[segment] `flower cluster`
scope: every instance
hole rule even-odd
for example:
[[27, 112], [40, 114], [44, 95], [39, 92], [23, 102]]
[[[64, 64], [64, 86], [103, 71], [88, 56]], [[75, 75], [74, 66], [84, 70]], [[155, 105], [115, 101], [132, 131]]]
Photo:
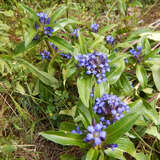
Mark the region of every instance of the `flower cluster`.
[[60, 53], [61, 56], [66, 59], [71, 59], [72, 58], [72, 54], [70, 53], [66, 54], [62, 53]]
[[41, 23], [45, 25], [48, 25], [50, 22], [50, 18], [48, 18], [48, 15], [42, 12], [38, 13], [37, 12], [37, 16], [39, 17], [40, 24]]
[[106, 72], [110, 72], [110, 68], [108, 64], [108, 60], [106, 55], [103, 53], [98, 52], [94, 51], [95, 52], [85, 55], [79, 54], [76, 58], [80, 64], [80, 66], [85, 67], [86, 69], [86, 74], [91, 75], [91, 74], [95, 75], [97, 79], [97, 83], [100, 84], [102, 82], [106, 82], [107, 78], [106, 80]]
[[102, 141], [104, 141], [106, 138], [106, 132], [102, 130], [106, 128], [102, 123], [94, 123], [94, 124], [90, 126], [89, 125], [87, 129], [88, 133], [86, 136], [85, 141], [87, 142], [91, 142], [91, 141], [95, 142], [93, 144], [93, 146], [101, 145]]
[[142, 46], [138, 46], [135, 48], [128, 51], [136, 58], [138, 58], [141, 53], [142, 49]]
[[111, 44], [113, 45], [114, 41], [114, 38], [110, 35], [109, 35], [105, 37], [106, 43]]
[[72, 133], [80, 134], [84, 133], [82, 131], [81, 132], [79, 126], [77, 126], [76, 130], [72, 130]]
[[44, 51], [40, 53], [42, 59], [47, 59], [48, 61], [51, 57], [50, 56], [50, 52], [47, 52], [45, 49]]
[[76, 37], [77, 39], [78, 37], [78, 31], [80, 31], [79, 27], [78, 29], [74, 29], [72, 33], [72, 35]]
[[51, 42], [49, 42], [50, 46], [57, 52], [58, 51], [58, 47]]
[[114, 123], [115, 121], [120, 120], [123, 116], [124, 118], [124, 112], [127, 112], [128, 113], [130, 109], [128, 105], [120, 100], [116, 95], [113, 95], [105, 94], [101, 97], [96, 99], [96, 102], [94, 106], [93, 107], [94, 112], [97, 114], [104, 114], [108, 121], [109, 119], [108, 123], [108, 125], [110, 120], [110, 123]]
[[90, 27], [93, 32], [97, 32], [99, 27], [99, 24], [94, 23], [93, 25], [92, 23]]
[[[50, 27], [44, 25], [46, 25], [50, 24], [50, 19], [47, 14], [40, 12], [41, 13], [37, 13], [38, 18], [39, 16], [39, 21], [43, 26], [44, 34], [50, 36], [52, 36], [52, 34], [54, 31], [55, 30]], [[40, 27], [38, 23], [36, 21], [35, 24], [35, 29], [37, 29], [37, 31]]]
[[50, 36], [52, 36], [52, 34], [54, 31], [55, 30], [50, 27], [44, 27], [44, 34]]

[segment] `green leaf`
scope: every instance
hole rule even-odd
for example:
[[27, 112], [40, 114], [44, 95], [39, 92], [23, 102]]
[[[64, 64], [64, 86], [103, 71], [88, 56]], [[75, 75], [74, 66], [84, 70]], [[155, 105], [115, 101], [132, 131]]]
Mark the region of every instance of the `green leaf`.
[[[82, 105], [78, 105], [78, 109], [83, 116], [83, 117], [85, 120], [85, 124], [83, 124], [87, 127], [92, 124], [92, 118], [88, 109], [87, 107], [86, 109], [86, 107]], [[86, 124], [88, 125], [85, 125]]]
[[64, 13], [67, 7], [65, 6], [61, 6], [63, 7], [58, 8], [50, 18], [50, 23], [54, 23], [54, 21], [61, 17]]
[[76, 108], [78, 107], [74, 106], [76, 107], [72, 107], [71, 109], [62, 110], [58, 113], [61, 115], [66, 115], [70, 116], [74, 118], [76, 112]]
[[88, 53], [87, 52], [87, 44], [85, 40], [83, 35], [82, 35], [80, 31], [78, 31], [78, 38], [80, 46], [80, 50], [82, 54]]
[[73, 52], [74, 50], [74, 49], [68, 42], [63, 39], [60, 38], [56, 36], [55, 36], [48, 39], [58, 47], [65, 51], [66, 52]]
[[25, 42], [22, 42], [18, 44], [15, 48], [13, 52], [14, 52], [14, 55], [12, 56], [19, 56], [21, 52], [22, 53], [25, 52], [25, 51], [34, 47], [40, 43], [42, 41], [40, 40], [33, 40], [29, 45], [25, 47]]
[[160, 119], [158, 113], [155, 108], [151, 106], [148, 102], [143, 99], [144, 100], [140, 99], [130, 104], [129, 105], [131, 109], [131, 112], [136, 112], [143, 115], [143, 116], [147, 117], [151, 120], [157, 125], [159, 125], [160, 123]]
[[126, 5], [124, 1], [122, 0], [117, 0], [119, 4], [119, 8], [122, 14], [125, 15], [126, 7]]
[[97, 38], [93, 41], [91, 41], [91, 44], [89, 49], [91, 50], [95, 48], [96, 46], [97, 45], [104, 41], [104, 36], [99, 36], [99, 35], [95, 37]]
[[95, 148], [90, 148], [90, 149], [87, 153], [86, 160], [97, 160], [98, 156], [99, 155], [98, 150], [94, 149]]
[[78, 78], [77, 82], [78, 92], [81, 100], [84, 105], [88, 108], [89, 108], [89, 104], [90, 94], [92, 90], [92, 78], [90, 77], [88, 78]]
[[124, 156], [123, 157], [123, 152], [120, 150], [116, 149], [113, 151], [110, 149], [108, 149], [104, 151], [107, 156], [115, 158], [121, 160], [126, 160]]
[[27, 47], [31, 42], [37, 33], [37, 31], [33, 28], [31, 27], [27, 30], [29, 31], [25, 33], [25, 38], [24, 36], [25, 42], [25, 47]]
[[41, 132], [40, 135], [49, 140], [62, 145], [73, 145], [78, 146], [83, 148], [87, 146], [87, 144], [83, 141], [84, 137], [83, 135], [75, 134], [65, 131], [47, 131], [45, 132]]
[[60, 123], [59, 130], [62, 131], [67, 131], [72, 132], [72, 130], [76, 129], [75, 123], [63, 121], [63, 122]]
[[113, 84], [117, 82], [118, 78], [119, 79], [125, 68], [125, 64], [123, 60], [121, 60], [120, 62], [119, 60], [119, 65], [112, 71], [111, 69], [111, 71], [107, 77], [107, 78], [109, 82], [109, 84]]
[[142, 87], [145, 88], [147, 85], [148, 80], [146, 71], [145, 70], [143, 66], [138, 64], [137, 63], [136, 70], [136, 75]]
[[139, 118], [140, 114], [138, 113], [130, 113], [128, 114], [124, 116], [126, 117], [124, 117], [118, 121], [106, 128], [107, 136], [106, 142], [107, 144], [111, 144], [113, 143], [125, 133], [130, 130], [130, 128], [134, 125], [135, 121]]
[[74, 157], [72, 156], [74, 155], [67, 154], [62, 155], [60, 156], [60, 160], [78, 160]]
[[23, 4], [19, 4], [19, 6], [29, 13], [32, 17], [34, 20], [38, 20], [38, 17], [34, 11], [30, 8]]
[[103, 26], [98, 32], [99, 34], [103, 34], [111, 30], [118, 25], [116, 24], [110, 24], [112, 25]]
[[144, 36], [149, 39], [156, 41], [158, 41], [159, 43], [160, 39], [160, 32], [144, 32], [146, 33], [141, 33], [143, 34], [139, 35], [143, 37]]
[[54, 88], [58, 88], [59, 84], [58, 85], [58, 80], [49, 74], [45, 72], [41, 71], [37, 68], [28, 62], [24, 60], [20, 59], [16, 59], [19, 61], [26, 67], [29, 69], [27, 70], [29, 70], [38, 78], [45, 84]]
[[160, 133], [158, 131], [156, 126], [152, 126], [152, 127], [147, 129], [146, 132], [148, 134], [155, 137], [159, 140], [160, 140]]
[[156, 87], [159, 92], [160, 90], [160, 65], [156, 65], [156, 64], [151, 67], [151, 68], [154, 82]]
[[63, 83], [65, 87], [65, 84], [68, 78], [71, 77], [75, 72], [76, 74], [77, 69], [78, 68], [76, 68], [74, 63], [70, 63], [70, 62], [63, 68], [62, 72], [63, 76]]
[[109, 93], [110, 87], [109, 88], [109, 83], [107, 82], [103, 82], [105, 83], [98, 84], [96, 83], [94, 90], [94, 96], [95, 98], [100, 97], [104, 95], [106, 92], [106, 94]]
[[123, 91], [124, 89], [125, 94], [129, 95], [128, 94], [132, 91], [131, 85], [129, 81], [127, 76], [124, 74], [122, 74], [119, 80], [120, 85], [121, 84]]
[[15, 105], [15, 107], [17, 110], [19, 114], [24, 120], [28, 121], [30, 117], [27, 115], [29, 115], [27, 111], [22, 108], [15, 100], [11, 95], [10, 96], [12, 100]]
[[98, 160], [105, 160], [105, 156], [103, 151], [101, 151], [100, 154], [100, 156]]

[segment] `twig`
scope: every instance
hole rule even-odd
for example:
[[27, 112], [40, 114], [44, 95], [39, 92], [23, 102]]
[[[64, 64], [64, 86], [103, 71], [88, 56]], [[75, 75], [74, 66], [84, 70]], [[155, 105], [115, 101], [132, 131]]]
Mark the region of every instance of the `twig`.
[[160, 42], [156, 44], [151, 50], [152, 51], [158, 47], [160, 46]]
[[[138, 43], [138, 40], [134, 40], [136, 41], [131, 42], [131, 45], [136, 45], [134, 44]], [[126, 48], [121, 52], [124, 53], [130, 48], [130, 46]]]

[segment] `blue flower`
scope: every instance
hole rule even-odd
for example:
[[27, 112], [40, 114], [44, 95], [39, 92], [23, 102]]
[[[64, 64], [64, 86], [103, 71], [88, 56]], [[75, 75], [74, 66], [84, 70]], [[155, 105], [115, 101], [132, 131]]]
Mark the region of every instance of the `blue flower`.
[[142, 49], [142, 46], [138, 46], [135, 48], [128, 51], [136, 58], [138, 58], [141, 53]]
[[93, 86], [91, 93], [90, 92], [90, 97], [93, 98], [94, 96], [94, 88]]
[[[113, 95], [105, 94], [101, 97], [96, 99], [96, 102], [94, 106], [93, 105], [93, 109], [96, 115], [97, 114], [102, 114], [106, 117], [101, 117], [100, 121], [107, 126], [116, 121], [119, 120], [124, 117], [124, 112], [127, 112], [128, 113], [130, 109], [128, 105], [120, 100], [116, 95]], [[104, 118], [108, 118], [107, 120]]]
[[51, 42], [49, 42], [50, 46], [57, 52], [58, 51], [58, 47]]
[[77, 126], [76, 130], [72, 130], [72, 133], [80, 134], [84, 133], [82, 131], [81, 132], [79, 126]]
[[126, 58], [124, 59], [125, 63], [128, 63], [128, 58]]
[[47, 52], [45, 49], [44, 51], [40, 53], [42, 59], [47, 59], [48, 61], [51, 57], [50, 56], [50, 52]]
[[93, 124], [95, 125], [88, 126], [87, 130], [88, 132], [86, 136], [85, 141], [88, 142], [92, 141], [94, 142], [93, 145], [96, 146], [101, 145], [101, 144], [106, 138], [106, 132], [102, 130], [105, 128], [107, 128], [101, 123], [97, 123], [99, 124]]
[[48, 18], [48, 15], [42, 12], [38, 13], [37, 12], [37, 16], [39, 17], [40, 24], [41, 23], [45, 25], [49, 24], [50, 22], [50, 18]]
[[80, 31], [79, 27], [78, 29], [74, 29], [72, 33], [72, 35], [74, 35], [77, 39], [78, 37], [78, 31]]
[[44, 34], [50, 36], [52, 36], [52, 34], [54, 31], [55, 30], [50, 27], [44, 27]]
[[40, 27], [37, 22], [35, 22], [35, 26], [34, 26], [37, 31]]
[[66, 54], [62, 53], [60, 53], [61, 56], [66, 59], [71, 59], [72, 58], [72, 54], [70, 53]]
[[111, 148], [112, 150], [113, 152], [114, 150], [114, 149], [118, 147], [118, 144], [106, 144], [104, 148], [106, 149]]
[[93, 25], [92, 23], [90, 27], [93, 32], [97, 32], [99, 27], [99, 24], [94, 23]]
[[78, 61], [81, 67], [87, 68], [86, 69], [86, 74], [91, 75], [95, 75], [96, 79], [97, 79], [97, 83], [99, 84], [103, 82], [106, 82], [107, 78], [106, 80], [106, 72], [110, 72], [110, 68], [108, 64], [108, 60], [106, 55], [103, 53], [98, 52], [94, 51], [95, 52], [85, 55], [80, 54], [76, 57], [75, 57]]
[[113, 45], [114, 41], [114, 38], [110, 35], [109, 35], [105, 37], [106, 43], [111, 44]]

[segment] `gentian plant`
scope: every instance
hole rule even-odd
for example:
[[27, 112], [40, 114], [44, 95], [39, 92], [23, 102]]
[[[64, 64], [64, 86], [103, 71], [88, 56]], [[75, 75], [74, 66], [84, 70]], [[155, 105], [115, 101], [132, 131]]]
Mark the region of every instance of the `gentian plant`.
[[[24, 42], [18, 44], [14, 51], [16, 56], [35, 47], [39, 44], [43, 45], [43, 51], [40, 53], [41, 59], [46, 59], [49, 61], [43, 61], [39, 59], [40, 63], [44, 62], [43, 71], [34, 66], [22, 58], [14, 58], [37, 77], [39, 81], [43, 83], [48, 87], [50, 92], [57, 92], [62, 88], [68, 91], [72, 99], [73, 106], [69, 108], [61, 110], [59, 114], [70, 116], [69, 120], [60, 123], [58, 130], [45, 131], [40, 133], [40, 135], [56, 143], [63, 145], [78, 146], [80, 150], [85, 154], [81, 159], [92, 160], [104, 160], [109, 157], [122, 159], [126, 160], [122, 153], [128, 153], [137, 160], [141, 160], [141, 157], [149, 157], [141, 153], [137, 153], [131, 139], [133, 139], [139, 134], [135, 132], [145, 127], [149, 124], [160, 125], [159, 117], [155, 107], [156, 103], [151, 103], [153, 98], [148, 91], [150, 87], [156, 88], [155, 91], [160, 90], [160, 76], [156, 75], [156, 71], [160, 69], [159, 64], [160, 56], [158, 55], [159, 50], [152, 51], [149, 41], [145, 36], [140, 34], [132, 35], [126, 39], [124, 43], [116, 41], [111, 35], [116, 36], [116, 29], [114, 25], [102, 27], [98, 32], [99, 25], [95, 24], [90, 25], [92, 32], [89, 30], [82, 33], [83, 29], [78, 28], [73, 30], [71, 40], [68, 38], [71, 32], [69, 29], [73, 27], [73, 23], [79, 24], [77, 21], [66, 18], [56, 19], [62, 16], [66, 7], [59, 8], [52, 17], [42, 12], [37, 14], [26, 6], [22, 5], [20, 6], [32, 15], [32, 21], [25, 37]], [[137, 43], [141, 43], [142, 47], [138, 45], [133, 49], [131, 48]], [[69, 31], [62, 35], [60, 31], [63, 27], [63, 31]], [[107, 42], [110, 48], [105, 47]], [[136, 43], [131, 42], [137, 38]], [[149, 84], [150, 80], [155, 82]], [[67, 29], [66, 25], [71, 25]], [[132, 82], [133, 86], [129, 83]], [[131, 129], [134, 124], [133, 130]]]

